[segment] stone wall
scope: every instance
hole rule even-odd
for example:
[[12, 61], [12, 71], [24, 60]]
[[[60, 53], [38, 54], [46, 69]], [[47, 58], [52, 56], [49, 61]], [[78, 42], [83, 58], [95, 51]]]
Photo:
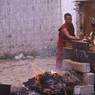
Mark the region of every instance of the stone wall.
[[60, 0], [0, 0], [0, 56], [8, 55], [12, 55], [17, 54], [21, 52], [26, 53], [35, 53], [40, 54], [42, 53], [38, 51], [48, 50], [46, 51], [48, 52], [51, 48], [55, 48], [56, 44], [57, 34], [58, 33], [57, 30], [61, 24], [62, 22], [61, 17], [61, 7]]

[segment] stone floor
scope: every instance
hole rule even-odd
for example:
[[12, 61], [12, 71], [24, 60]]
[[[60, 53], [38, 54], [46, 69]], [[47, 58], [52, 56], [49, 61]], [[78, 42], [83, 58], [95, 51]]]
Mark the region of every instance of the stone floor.
[[30, 78], [31, 78], [36, 75], [42, 73], [46, 71], [50, 71], [55, 68], [55, 57], [51, 57], [43, 58], [38, 57], [33, 59], [28, 59], [12, 60], [8, 60], [10, 59], [4, 60], [0, 60], [0, 83], [3, 84], [9, 84], [15, 86], [23, 85], [21, 84], [26, 81]]

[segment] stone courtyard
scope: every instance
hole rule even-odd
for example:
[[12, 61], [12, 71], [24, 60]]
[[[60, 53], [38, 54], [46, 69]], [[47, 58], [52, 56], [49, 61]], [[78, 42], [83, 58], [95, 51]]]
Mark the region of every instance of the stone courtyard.
[[21, 86], [23, 82], [27, 81], [30, 77], [31, 78], [36, 75], [42, 73], [46, 71], [50, 71], [54, 69], [55, 65], [55, 57], [51, 56], [53, 57], [49, 57], [43, 58], [38, 57], [31, 59], [21, 59], [17, 60], [13, 59], [0, 60], [0, 83], [3, 84], [8, 84], [14, 86]]

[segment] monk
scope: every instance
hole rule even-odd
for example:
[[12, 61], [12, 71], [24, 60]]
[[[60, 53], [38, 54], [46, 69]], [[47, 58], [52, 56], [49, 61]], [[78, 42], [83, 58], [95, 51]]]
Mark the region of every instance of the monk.
[[75, 36], [75, 32], [74, 27], [72, 23], [72, 15], [70, 13], [66, 13], [64, 16], [65, 23], [59, 28], [59, 31], [57, 44], [57, 48], [56, 61], [56, 66], [57, 68], [61, 68], [62, 67], [62, 63], [64, 55], [64, 49], [65, 41], [77, 40], [80, 38]]

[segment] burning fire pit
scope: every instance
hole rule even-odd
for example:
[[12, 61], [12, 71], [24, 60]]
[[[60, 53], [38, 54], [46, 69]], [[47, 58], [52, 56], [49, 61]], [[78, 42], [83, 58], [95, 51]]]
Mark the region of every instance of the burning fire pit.
[[30, 79], [26, 82], [22, 83], [24, 84], [24, 87], [21, 88], [12, 95], [73, 95], [73, 88], [76, 84], [80, 83], [80, 81], [76, 79], [76, 82], [73, 75], [73, 77], [71, 76], [69, 72], [65, 74], [62, 76], [57, 73], [46, 72], [42, 74], [40, 74]]

